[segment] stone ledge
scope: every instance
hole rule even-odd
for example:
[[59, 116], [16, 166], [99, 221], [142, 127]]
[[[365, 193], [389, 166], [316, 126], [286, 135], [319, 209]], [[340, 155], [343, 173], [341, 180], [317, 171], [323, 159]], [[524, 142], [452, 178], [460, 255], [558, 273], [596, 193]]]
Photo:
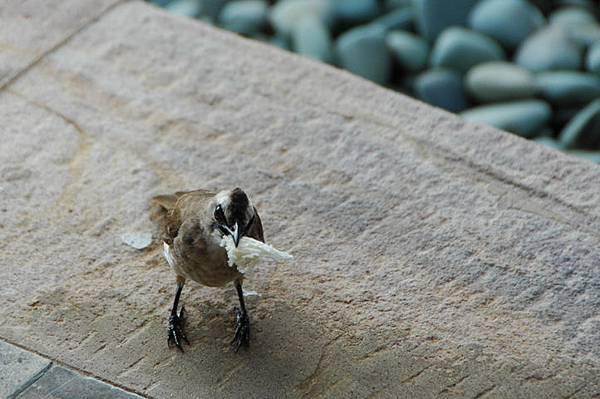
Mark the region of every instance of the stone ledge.
[[[8, 288], [2, 291], [0, 336], [152, 397], [241, 396], [325, 396], [330, 397], [405, 396], [593, 397], [598, 391], [600, 257], [598, 250], [600, 168], [490, 128], [466, 124], [455, 117], [342, 72], [134, 2], [118, 5], [10, 84], [0, 96], [0, 114], [6, 124], [0, 156], [5, 219], [0, 234], [5, 265], [0, 273]], [[295, 254], [297, 262], [289, 267], [259, 266], [248, 277], [248, 287], [263, 295], [250, 306], [256, 333], [250, 351], [236, 355], [227, 352], [234, 291], [186, 287], [184, 301], [191, 314], [188, 329], [193, 344], [184, 355], [166, 350], [164, 326], [174, 282], [157, 246], [142, 252], [125, 247], [118, 238], [126, 231], [148, 231], [147, 202], [150, 195], [184, 188], [233, 186], [242, 185], [252, 194], [264, 218], [267, 240]]]

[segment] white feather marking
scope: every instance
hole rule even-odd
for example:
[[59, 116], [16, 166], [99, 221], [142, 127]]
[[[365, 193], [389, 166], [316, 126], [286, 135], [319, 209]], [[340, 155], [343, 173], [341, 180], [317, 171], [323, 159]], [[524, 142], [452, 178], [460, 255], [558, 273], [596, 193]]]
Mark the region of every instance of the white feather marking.
[[228, 191], [221, 191], [215, 196], [217, 204], [221, 205], [222, 209], [224, 210], [228, 209], [230, 201], [230, 192]]
[[172, 269], [175, 269], [175, 260], [172, 255], [171, 252], [170, 247], [165, 241], [163, 244], [163, 252], [164, 256], [167, 261], [169, 265]]

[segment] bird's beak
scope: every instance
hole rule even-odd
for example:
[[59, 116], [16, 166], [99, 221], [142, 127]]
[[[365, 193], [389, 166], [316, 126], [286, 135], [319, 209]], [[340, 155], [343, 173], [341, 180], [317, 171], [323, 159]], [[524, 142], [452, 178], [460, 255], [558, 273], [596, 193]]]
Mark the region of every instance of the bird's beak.
[[244, 236], [245, 232], [239, 226], [237, 222], [235, 222], [232, 229], [225, 225], [219, 225], [220, 230], [225, 234], [230, 234], [233, 239], [236, 248], [239, 244], [240, 239]]
[[241, 238], [240, 230], [237, 222], [236, 222], [233, 227], [233, 229], [232, 234], [231, 234], [236, 247], [238, 246], [240, 238]]

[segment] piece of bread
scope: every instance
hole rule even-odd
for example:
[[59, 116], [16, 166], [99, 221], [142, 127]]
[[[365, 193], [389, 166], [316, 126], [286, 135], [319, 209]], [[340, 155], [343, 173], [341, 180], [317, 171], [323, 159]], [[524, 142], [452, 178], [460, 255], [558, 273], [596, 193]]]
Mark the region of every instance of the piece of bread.
[[270, 245], [249, 237], [242, 237], [239, 242], [238, 246], [236, 247], [232, 237], [229, 235], [225, 235], [220, 244], [227, 251], [228, 259], [228, 264], [231, 268], [234, 264], [240, 267], [246, 267], [254, 265], [259, 259], [268, 259], [279, 263], [291, 260], [293, 256], [283, 251], [277, 250]]

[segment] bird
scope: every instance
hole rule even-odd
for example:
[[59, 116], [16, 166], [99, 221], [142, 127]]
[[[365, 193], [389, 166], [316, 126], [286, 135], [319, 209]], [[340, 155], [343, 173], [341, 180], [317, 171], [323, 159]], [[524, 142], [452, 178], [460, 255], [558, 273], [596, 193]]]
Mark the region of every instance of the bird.
[[241, 238], [246, 236], [264, 242], [264, 237], [262, 223], [257, 210], [248, 196], [241, 188], [237, 187], [231, 190], [213, 191], [201, 189], [190, 191], [182, 191], [171, 194], [154, 196], [151, 201], [151, 209], [150, 218], [158, 227], [163, 245], [163, 254], [175, 277], [176, 290], [168, 321], [168, 330], [167, 343], [169, 348], [174, 347], [183, 352], [182, 342], [190, 345], [184, 330], [185, 312], [184, 305], [178, 313], [181, 294], [186, 281], [191, 280], [208, 287], [222, 287], [231, 282], [235, 286], [239, 302], [239, 308], [235, 306], [235, 334], [230, 344], [235, 353], [242, 347], [248, 347], [250, 339], [250, 321], [244, 301], [242, 285], [244, 276], [236, 265], [228, 266], [226, 250], [219, 245], [224, 236], [230, 235], [237, 247]]

